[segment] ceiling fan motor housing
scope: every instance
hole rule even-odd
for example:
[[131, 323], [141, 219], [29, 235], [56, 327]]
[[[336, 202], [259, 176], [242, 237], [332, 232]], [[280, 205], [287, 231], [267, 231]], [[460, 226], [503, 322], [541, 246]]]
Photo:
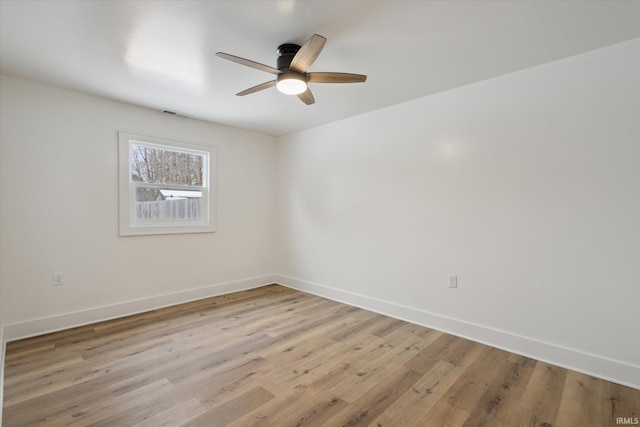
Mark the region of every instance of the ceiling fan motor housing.
[[300, 45], [294, 44], [281, 44], [277, 49], [277, 55], [278, 53], [277, 62], [277, 69], [282, 71], [284, 69], [288, 69], [294, 57], [301, 47]]

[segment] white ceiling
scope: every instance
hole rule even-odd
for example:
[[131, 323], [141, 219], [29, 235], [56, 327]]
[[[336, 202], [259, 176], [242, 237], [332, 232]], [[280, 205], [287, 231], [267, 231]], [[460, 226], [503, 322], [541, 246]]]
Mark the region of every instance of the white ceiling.
[[[14, 1], [0, 0], [0, 72], [152, 108], [178, 111], [197, 118], [274, 135], [294, 132], [605, 46], [640, 36], [640, 1], [297, 1], [291, 0], [267, 1]], [[330, 71], [368, 74], [366, 84], [311, 84], [317, 103], [308, 107], [295, 97], [283, 95], [274, 88], [240, 98], [235, 93], [270, 79], [274, 76], [215, 57], [217, 50], [275, 66], [277, 45], [287, 42], [303, 43], [316, 32], [328, 39], [323, 52], [308, 71]]]

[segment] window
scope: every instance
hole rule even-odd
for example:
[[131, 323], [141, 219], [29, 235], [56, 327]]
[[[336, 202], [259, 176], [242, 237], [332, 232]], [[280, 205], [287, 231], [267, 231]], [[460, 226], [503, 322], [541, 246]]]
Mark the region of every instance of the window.
[[120, 236], [139, 235], [211, 232], [215, 231], [215, 225], [212, 205], [214, 196], [211, 190], [211, 180], [214, 175], [215, 157], [215, 148], [206, 147], [134, 134], [120, 131], [119, 136], [120, 217]]

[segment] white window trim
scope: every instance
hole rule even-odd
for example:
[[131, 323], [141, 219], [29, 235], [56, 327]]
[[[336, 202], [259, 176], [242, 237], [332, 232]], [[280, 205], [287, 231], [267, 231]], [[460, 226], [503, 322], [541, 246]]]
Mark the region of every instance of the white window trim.
[[[216, 148], [204, 146], [121, 131], [119, 131], [119, 236], [126, 236], [168, 234], [199, 233], [215, 232], [215, 186], [216, 166]], [[135, 211], [135, 186], [131, 179], [130, 150], [133, 143], [177, 149], [181, 151], [192, 151], [197, 154], [204, 154], [208, 165], [203, 178], [203, 186], [196, 189], [203, 189], [203, 206], [209, 207], [204, 214], [202, 220], [194, 221], [189, 220], [165, 222], [142, 222], [136, 220]]]

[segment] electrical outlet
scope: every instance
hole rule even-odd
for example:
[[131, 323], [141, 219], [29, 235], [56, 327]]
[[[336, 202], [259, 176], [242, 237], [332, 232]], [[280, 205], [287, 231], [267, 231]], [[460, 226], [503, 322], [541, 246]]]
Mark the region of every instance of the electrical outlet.
[[448, 287], [451, 288], [457, 288], [457, 275], [453, 274], [449, 274], [448, 279]]
[[283, 258], [287, 259], [289, 257], [288, 254], [288, 250], [284, 250], [283, 253]]
[[59, 286], [64, 284], [64, 273], [62, 272], [54, 272], [52, 282], [54, 286]]

